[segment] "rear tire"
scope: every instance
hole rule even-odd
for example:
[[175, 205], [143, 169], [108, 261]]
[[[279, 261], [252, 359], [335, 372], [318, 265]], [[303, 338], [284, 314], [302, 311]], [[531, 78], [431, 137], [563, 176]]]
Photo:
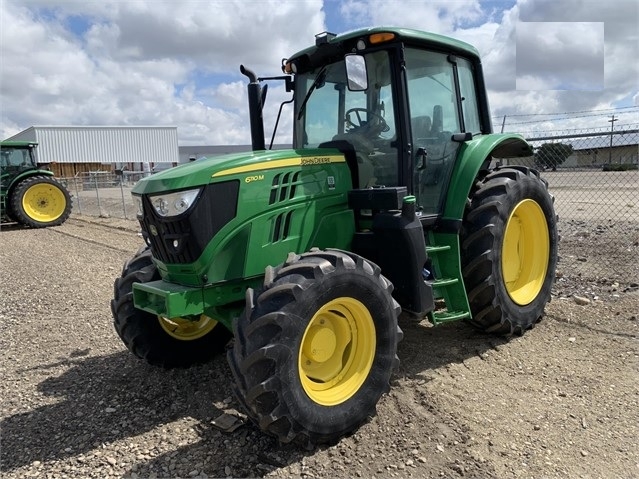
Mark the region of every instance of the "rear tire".
[[161, 279], [152, 259], [150, 248], [143, 248], [129, 261], [124, 266], [121, 277], [114, 281], [114, 299], [110, 302], [116, 331], [126, 346], [134, 355], [150, 364], [166, 368], [185, 367], [209, 361], [216, 355], [222, 352], [232, 336], [230, 331], [220, 323], [204, 315], [197, 321], [190, 321], [186, 319], [169, 320], [136, 308], [133, 302], [132, 286], [134, 282], [144, 283]]
[[333, 442], [352, 432], [375, 413], [376, 405], [382, 394], [388, 391], [392, 369], [400, 363], [395, 353], [402, 334], [397, 324], [400, 307], [391, 297], [392, 284], [381, 275], [378, 267], [355, 254], [334, 250], [322, 251], [314, 250], [302, 255], [291, 255], [282, 266], [267, 269], [263, 291], [248, 290], [245, 314], [234, 324], [235, 344], [227, 357], [236, 381], [236, 394], [251, 418], [262, 430], [275, 436], [283, 443], [291, 442], [309, 447], [315, 444]]
[[62, 225], [70, 216], [72, 205], [70, 194], [65, 187], [52, 177], [38, 175], [27, 178], [15, 186], [11, 195], [9, 208], [7, 210], [14, 219], [24, 225], [34, 228], [38, 228]]
[[463, 275], [472, 314], [471, 323], [484, 331], [503, 335], [520, 334], [542, 319], [545, 306], [550, 300], [551, 288], [554, 281], [557, 259], [557, 227], [552, 196], [548, 193], [547, 182], [540, 177], [538, 172], [524, 167], [504, 167], [492, 171], [475, 185], [465, 214], [461, 237]]

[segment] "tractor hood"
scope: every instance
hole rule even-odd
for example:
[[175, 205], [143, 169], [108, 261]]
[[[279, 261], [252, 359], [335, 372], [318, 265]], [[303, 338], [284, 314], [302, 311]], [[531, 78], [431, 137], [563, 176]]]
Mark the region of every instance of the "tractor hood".
[[204, 158], [154, 174], [139, 181], [133, 188], [132, 193], [137, 195], [152, 194], [198, 187], [217, 181], [224, 181], [228, 179], [239, 179], [244, 182], [250, 182], [252, 176], [258, 173], [277, 168], [318, 165], [330, 163], [341, 163], [345, 161], [343, 154], [333, 149], [315, 149], [297, 150], [289, 149], [285, 150], [257, 151], [231, 154], [216, 157]]
[[[151, 249], [163, 280], [194, 287], [206, 284], [259, 276], [274, 257], [282, 262], [290, 251], [305, 251], [312, 247], [345, 247], [350, 243], [353, 232], [353, 213], [347, 206], [347, 193], [352, 187], [352, 176], [343, 154], [335, 149], [289, 150], [249, 152], [199, 160], [158, 173], [139, 181], [133, 188], [143, 237]], [[268, 251], [253, 258], [250, 251]], [[179, 213], [175, 205], [187, 206]]]

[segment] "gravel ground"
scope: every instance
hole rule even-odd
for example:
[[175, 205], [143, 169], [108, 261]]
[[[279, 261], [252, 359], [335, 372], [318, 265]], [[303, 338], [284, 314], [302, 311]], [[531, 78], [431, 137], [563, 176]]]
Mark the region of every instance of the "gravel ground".
[[[238, 406], [231, 392], [231, 376], [224, 358], [186, 370], [162, 371], [139, 361], [126, 351], [113, 329], [109, 307], [114, 279], [120, 274], [121, 265], [142, 244], [135, 222], [111, 219], [90, 219], [75, 215], [61, 227], [33, 230], [4, 225], [0, 232], [0, 254], [3, 289], [0, 299], [0, 318], [4, 332], [0, 341], [0, 370], [1, 470], [3, 478], [212, 477], [545, 477], [624, 478], [639, 477], [639, 389], [638, 384], [639, 290], [639, 226], [627, 223], [562, 221], [558, 278], [545, 320], [523, 336], [507, 340], [477, 333], [464, 322], [435, 327], [400, 318], [405, 337], [399, 348], [401, 366], [394, 376], [391, 392], [380, 400], [377, 416], [339, 444], [306, 452], [281, 446], [248, 422], [230, 434], [218, 430], [212, 421], [223, 413], [238, 415]], [[624, 246], [610, 251], [604, 246], [610, 242]]]

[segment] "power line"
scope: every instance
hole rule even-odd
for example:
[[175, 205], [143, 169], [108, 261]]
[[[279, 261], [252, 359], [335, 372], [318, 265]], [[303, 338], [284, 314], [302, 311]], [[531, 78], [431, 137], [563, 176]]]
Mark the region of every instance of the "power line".
[[[610, 133], [606, 131], [607, 132], [590, 132], [578, 134], [574, 134], [566, 135], [566, 134], [550, 136], [540, 137], [527, 137], [526, 140], [529, 141], [539, 141], [551, 139], [558, 139], [579, 138], [583, 138], [600, 137], [610, 135]], [[621, 132], [628, 134], [639, 134], [639, 129], [638, 129]]]
[[[582, 132], [587, 131], [597, 133], [601, 132], [605, 133], [609, 132], [608, 128], [604, 126], [597, 127], [566, 128], [547, 129], [545, 130], [530, 130], [512, 131], [526, 135], [531, 134], [565, 132]], [[615, 135], [626, 134], [628, 129], [633, 130], [639, 127], [639, 123], [626, 123], [616, 125], [618, 129], [615, 131]]]
[[[565, 116], [567, 117], [552, 118], [544, 121], [559, 121], [575, 119], [580, 118], [599, 117], [610, 116], [609, 114], [603, 113], [599, 113], [597, 114], [585, 115]], [[525, 124], [540, 123], [540, 120], [529, 120], [531, 121], [513, 122], [509, 122], [508, 125], [518, 125]]]
[[[491, 118], [502, 118], [503, 116], [510, 117], [544, 116], [565, 115], [581, 113], [604, 112], [608, 112], [629, 109], [639, 109], [639, 106], [628, 106], [626, 107], [620, 107], [604, 109], [585, 110], [568, 112], [544, 113], [517, 114], [495, 115]], [[597, 114], [593, 116], [598, 116]]]

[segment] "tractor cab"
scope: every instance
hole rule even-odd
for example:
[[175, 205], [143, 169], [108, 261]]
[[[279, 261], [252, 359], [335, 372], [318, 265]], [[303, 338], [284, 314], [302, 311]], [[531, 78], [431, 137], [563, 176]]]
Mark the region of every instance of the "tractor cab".
[[285, 62], [284, 71], [295, 75], [295, 103], [293, 147], [297, 149], [334, 147], [343, 150], [351, 167], [354, 188], [367, 188], [403, 186], [417, 198], [417, 215], [425, 216], [441, 213], [453, 167], [461, 144], [482, 133], [491, 133], [484, 87], [478, 78], [481, 68], [477, 52], [472, 46], [455, 41], [446, 52], [441, 51], [441, 38], [436, 35], [403, 31], [401, 35], [379, 29], [371, 29], [367, 35], [341, 36], [336, 43], [332, 34], [322, 34], [316, 38], [316, 46], [297, 55]]
[[35, 155], [36, 144], [28, 142], [3, 142], [0, 151], [0, 165], [3, 179], [7, 176], [13, 176], [22, 172], [38, 168], [37, 161]]

